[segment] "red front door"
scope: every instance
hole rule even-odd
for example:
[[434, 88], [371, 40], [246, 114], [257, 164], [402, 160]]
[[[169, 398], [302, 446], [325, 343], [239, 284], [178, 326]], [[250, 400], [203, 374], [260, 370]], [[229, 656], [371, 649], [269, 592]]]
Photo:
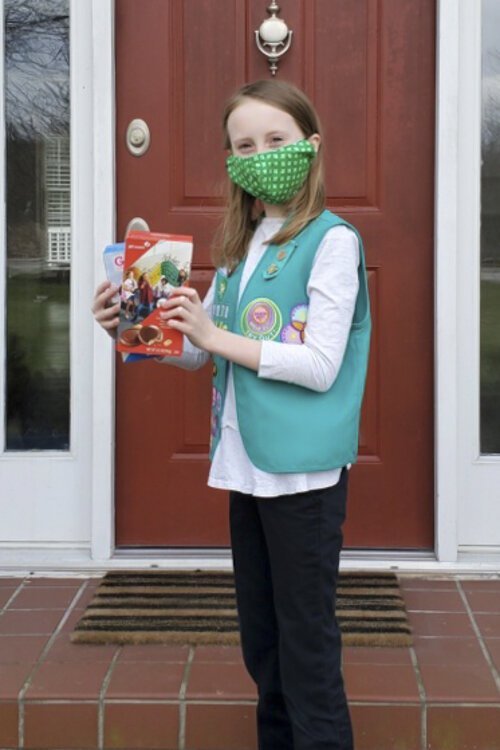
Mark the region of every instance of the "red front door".
[[[435, 0], [288, 0], [281, 4], [282, 16], [294, 33], [292, 47], [280, 64], [278, 77], [294, 82], [308, 93], [321, 115], [326, 146], [328, 206], [359, 228], [365, 242], [374, 326], [368, 380], [362, 417], [359, 461], [351, 471], [348, 517], [345, 529], [346, 547], [430, 549], [433, 545], [433, 241]], [[243, 82], [269, 76], [268, 64], [255, 47], [253, 31], [263, 22], [267, 3], [245, 0], [122, 0], [116, 4], [118, 238], [132, 217], [143, 216], [152, 230], [194, 235], [194, 285], [204, 294], [212, 275], [209, 244], [221, 211], [225, 175], [220, 116], [224, 100]], [[228, 545], [227, 496], [206, 487], [211, 368], [193, 374], [155, 363], [123, 364], [117, 359], [116, 544], [120, 547], [178, 546], [217, 547]], [[124, 146], [127, 124], [138, 116], [147, 121], [151, 132], [151, 147], [143, 157], [132, 156]]]

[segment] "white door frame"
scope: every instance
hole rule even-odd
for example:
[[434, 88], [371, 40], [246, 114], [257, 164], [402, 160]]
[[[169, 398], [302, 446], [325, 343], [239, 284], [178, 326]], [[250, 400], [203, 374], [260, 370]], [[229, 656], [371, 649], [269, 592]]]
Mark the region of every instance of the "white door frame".
[[[493, 556], [473, 562], [459, 559], [460, 531], [459, 519], [470, 487], [470, 477], [482, 475], [482, 491], [492, 499], [494, 492], [493, 478], [500, 485], [500, 462], [496, 459], [478, 457], [478, 415], [477, 402], [479, 371], [478, 351], [479, 207], [480, 123], [478, 119], [478, 103], [480, 95], [480, 32], [480, 4], [459, 0], [437, 0], [436, 139], [435, 257], [435, 559], [420, 555], [388, 554], [378, 551], [344, 556], [350, 566], [363, 565], [384, 566], [412, 570], [494, 569], [498, 559]], [[112, 349], [108, 336], [95, 326], [93, 352], [94, 364], [92, 457], [92, 537], [91, 556], [94, 564], [120, 565], [124, 561], [139, 566], [147, 564], [226, 564], [226, 554], [165, 551], [153, 551], [147, 555], [114, 551], [114, 374]], [[92, 0], [94, 52], [94, 213], [95, 283], [104, 277], [100, 249], [114, 238], [115, 215], [114, 44], [113, 0]], [[459, 301], [470, 299], [474, 297], [474, 310], [464, 310]]]
[[[92, 118], [93, 154], [94, 235], [93, 239], [94, 263], [94, 288], [104, 277], [102, 251], [105, 246], [115, 240], [116, 212], [115, 131], [115, 91], [114, 0], [92, 0], [93, 100]], [[92, 355], [93, 362], [92, 443], [92, 489], [91, 558], [95, 561], [106, 561], [113, 557], [115, 545], [114, 479], [115, 374], [113, 348], [109, 337], [96, 323], [93, 328], [93, 340]]]
[[457, 400], [458, 482], [458, 522], [457, 526], [458, 548], [458, 559], [490, 556], [500, 562], [500, 454], [481, 455], [480, 448], [480, 308], [481, 150], [482, 59], [481, 36], [482, 3], [461, 1], [460, 6], [460, 70], [458, 124], [457, 229], [458, 233], [457, 250], [458, 267], [457, 280], [457, 300], [462, 301], [457, 307]]
[[[5, 408], [5, 378], [6, 344], [4, 335], [0, 336], [0, 426], [0, 479], [2, 490], [0, 494], [0, 513], [2, 531], [0, 539], [0, 562], [13, 557], [16, 549], [47, 550], [57, 555], [61, 547], [77, 554], [88, 546], [90, 535], [90, 510], [88, 500], [90, 489], [90, 437], [92, 430], [89, 404], [91, 397], [91, 367], [88, 355], [91, 349], [91, 327], [83, 310], [88, 308], [87, 293], [93, 283], [94, 274], [89, 261], [89, 247], [92, 240], [92, 170], [89, 157], [92, 151], [88, 114], [90, 110], [88, 78], [92, 74], [88, 42], [92, 34], [90, 6], [77, 0], [70, 0], [71, 152], [71, 216], [72, 244], [70, 305], [71, 346], [70, 359], [71, 388], [70, 403], [71, 422], [69, 451], [6, 451], [4, 444]], [[5, 182], [2, 176], [0, 186], [0, 266], [3, 275], [0, 284], [0, 309], [6, 310], [6, 209]], [[0, 82], [4, 82], [3, 0], [0, 0]], [[5, 126], [3, 87], [0, 99], [0, 140], [5, 145]], [[6, 148], [0, 148], [0, 174], [5, 175]], [[74, 164], [83, 165], [87, 168], [75, 170]]]
[[457, 438], [458, 431], [457, 406], [458, 400], [457, 377], [457, 263], [458, 201], [458, 159], [459, 149], [458, 126], [460, 37], [460, 9], [458, 0], [438, 0], [436, 32], [436, 126], [435, 149], [435, 283], [434, 300], [435, 422], [435, 550], [437, 561], [457, 561], [458, 535], [457, 469], [459, 457]]

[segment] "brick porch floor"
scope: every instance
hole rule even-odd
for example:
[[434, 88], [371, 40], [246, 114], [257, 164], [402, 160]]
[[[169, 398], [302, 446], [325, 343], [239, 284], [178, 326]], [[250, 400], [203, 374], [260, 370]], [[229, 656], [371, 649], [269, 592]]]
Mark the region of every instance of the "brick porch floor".
[[[255, 690], [244, 669], [238, 647], [105, 646], [76, 645], [69, 642], [69, 634], [91, 598], [99, 578], [0, 577], [0, 748], [69, 749], [255, 750], [256, 746], [254, 723]], [[416, 640], [413, 648], [344, 648], [344, 673], [356, 739], [356, 750], [500, 750], [500, 579], [402, 577], [401, 582]]]

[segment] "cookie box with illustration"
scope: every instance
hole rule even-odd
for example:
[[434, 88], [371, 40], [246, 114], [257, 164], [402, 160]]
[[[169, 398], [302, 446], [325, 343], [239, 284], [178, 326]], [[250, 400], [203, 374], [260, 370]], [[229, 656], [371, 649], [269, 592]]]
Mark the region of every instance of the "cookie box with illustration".
[[117, 350], [123, 353], [144, 354], [150, 356], [180, 356], [182, 352], [183, 337], [182, 333], [171, 328], [165, 318], [164, 305], [172, 290], [183, 285], [188, 285], [191, 267], [193, 244], [191, 236], [138, 231], [131, 231], [126, 237], [123, 276], [120, 289], [120, 322], [118, 327]]

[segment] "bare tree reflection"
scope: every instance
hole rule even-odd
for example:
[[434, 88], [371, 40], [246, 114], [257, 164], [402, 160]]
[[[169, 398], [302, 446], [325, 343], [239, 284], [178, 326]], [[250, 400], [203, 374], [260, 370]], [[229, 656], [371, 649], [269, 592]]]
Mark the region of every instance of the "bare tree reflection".
[[4, 0], [6, 77], [6, 125], [8, 138], [31, 139], [42, 136], [66, 135], [69, 130], [70, 104], [69, 79], [69, 17], [67, 0]]

